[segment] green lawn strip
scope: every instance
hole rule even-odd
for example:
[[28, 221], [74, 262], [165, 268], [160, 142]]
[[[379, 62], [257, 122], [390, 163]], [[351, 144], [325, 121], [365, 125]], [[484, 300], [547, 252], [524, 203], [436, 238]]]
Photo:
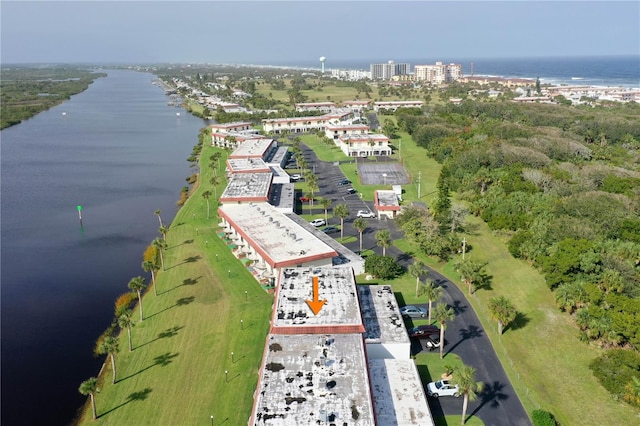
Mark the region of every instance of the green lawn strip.
[[[273, 297], [265, 292], [217, 234], [217, 219], [213, 208], [210, 220], [206, 218], [206, 204], [200, 194], [210, 186], [206, 182], [191, 197], [176, 216], [167, 235], [168, 248], [165, 252], [165, 271], [160, 271], [157, 277], [158, 297], [148, 288], [143, 301], [145, 320], [136, 324], [132, 331], [134, 351], [129, 353], [126, 332], [120, 334], [121, 351], [116, 358], [118, 382], [112, 386], [110, 363], [104, 368], [100, 392], [96, 396], [100, 424], [196, 424], [208, 422], [212, 414], [219, 421], [226, 419], [229, 424], [245, 424], [250, 414], [271, 312]], [[80, 423], [95, 424], [91, 418], [90, 409], [87, 404]], [[228, 371], [228, 384], [225, 379], [224, 370]], [[137, 309], [133, 318], [138, 320]]]
[[333, 143], [328, 144], [322, 141], [319, 137], [314, 134], [308, 134], [300, 137], [302, 143], [303, 143], [313, 150], [320, 161], [331, 162], [348, 160], [348, 158], [340, 149], [340, 148]]

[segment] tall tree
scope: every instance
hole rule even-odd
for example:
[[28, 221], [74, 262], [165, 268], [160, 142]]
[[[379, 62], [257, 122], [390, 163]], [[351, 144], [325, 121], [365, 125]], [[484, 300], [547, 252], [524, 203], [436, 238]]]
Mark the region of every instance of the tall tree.
[[145, 280], [143, 276], [138, 276], [131, 279], [128, 284], [128, 288], [137, 293], [139, 305], [140, 321], [141, 323], [143, 320], [143, 310], [141, 294], [145, 287]]
[[216, 200], [218, 199], [217, 194], [217, 187], [221, 182], [221, 180], [219, 176], [212, 176], [210, 179], [210, 184], [211, 184], [214, 191], [214, 199]]
[[416, 279], [416, 297], [418, 297], [418, 292], [419, 288], [420, 278], [425, 272], [426, 266], [421, 260], [416, 260], [409, 266], [408, 271], [410, 275]]
[[159, 210], [155, 210], [154, 214], [158, 217], [159, 222], [160, 226], [164, 226], [163, 225], [161, 217], [161, 210], [157, 209]]
[[469, 400], [473, 401], [477, 398], [477, 394], [483, 390], [484, 386], [484, 382], [476, 382], [475, 377], [476, 370], [472, 367], [468, 366], [462, 366], [461, 368], [457, 369], [452, 380], [459, 388], [459, 392], [463, 395], [463, 407], [461, 424], [464, 425], [466, 421], [466, 413]]
[[474, 292], [474, 284], [481, 281], [483, 277], [483, 269], [486, 263], [473, 262], [470, 258], [464, 259], [466, 260], [458, 259], [454, 265], [456, 269], [460, 274], [462, 282], [468, 285], [468, 291], [470, 295]]
[[368, 225], [367, 221], [364, 218], [360, 217], [356, 219], [355, 219], [353, 223], [354, 228], [359, 232], [359, 248], [361, 253], [362, 253], [363, 247], [363, 233], [365, 229], [366, 229]]
[[123, 314], [118, 317], [118, 325], [123, 329], [127, 328], [128, 335], [128, 339], [129, 351], [132, 351], [132, 335], [131, 328], [136, 324], [132, 319], [132, 314], [131, 310], [126, 310]]
[[428, 322], [431, 323], [432, 313], [432, 305], [433, 301], [439, 300], [443, 295], [443, 291], [442, 287], [437, 286], [435, 282], [431, 279], [427, 279], [425, 285], [421, 289], [421, 294], [427, 298], [429, 306], [428, 309]]
[[211, 192], [207, 190], [208, 191], [203, 192], [202, 194], [203, 198], [205, 198], [207, 205], [207, 219], [211, 218], [210, 217], [210, 208], [209, 199], [211, 195]]
[[112, 383], [115, 384], [116, 380], [116, 366], [115, 357], [119, 350], [119, 342], [117, 338], [113, 336], [108, 336], [99, 343], [98, 349], [98, 353], [107, 355], [110, 358], [112, 367]]
[[81, 394], [86, 396], [89, 395], [90, 397], [92, 407], [93, 419], [96, 420], [97, 418], [97, 413], [95, 401], [95, 394], [98, 390], [98, 379], [95, 377], [91, 377], [81, 383], [78, 390]]
[[338, 216], [340, 218], [341, 222], [341, 240], [343, 237], [344, 223], [344, 219], [346, 219], [349, 215], [350, 214], [349, 209], [347, 204], [338, 204], [338, 205], [334, 207], [334, 215]]
[[385, 229], [378, 231], [375, 236], [376, 241], [378, 246], [382, 247], [383, 252], [382, 255], [386, 257], [386, 248], [390, 246], [391, 244], [391, 237], [389, 231]]
[[154, 290], [154, 295], [157, 296], [157, 290], [155, 280], [155, 273], [158, 269], [158, 267], [157, 263], [153, 261], [146, 260], [142, 262], [142, 269], [146, 272], [150, 272], [151, 274], [152, 279], [152, 283]]
[[158, 231], [162, 236], [164, 241], [166, 241], [166, 236], [168, 232], [168, 228], [164, 227], [165, 226], [160, 226], [158, 230]]
[[163, 253], [164, 249], [166, 249], [167, 245], [165, 241], [160, 238], [155, 238], [152, 242], [152, 244], [156, 249], [160, 256], [161, 264], [163, 272], [165, 270], [165, 266], [163, 257]]
[[437, 305], [434, 309], [433, 318], [439, 323], [440, 327], [440, 358], [443, 359], [443, 350], [445, 339], [444, 340], [445, 334], [446, 322], [454, 319], [455, 315], [453, 309], [442, 303]]
[[323, 198], [319, 201], [322, 206], [324, 210], [325, 214], [325, 222], [328, 222], [328, 210], [330, 207], [332, 203], [332, 200], [328, 198]]
[[499, 296], [492, 298], [489, 302], [488, 307], [491, 317], [498, 322], [498, 330], [499, 334], [503, 334], [503, 328], [513, 321], [516, 317], [517, 311], [509, 299], [503, 296]]
[[307, 186], [311, 196], [310, 197], [310, 206], [313, 207], [314, 194], [319, 190], [318, 181], [318, 179], [316, 175], [312, 174], [310, 174], [308, 179], [307, 180]]

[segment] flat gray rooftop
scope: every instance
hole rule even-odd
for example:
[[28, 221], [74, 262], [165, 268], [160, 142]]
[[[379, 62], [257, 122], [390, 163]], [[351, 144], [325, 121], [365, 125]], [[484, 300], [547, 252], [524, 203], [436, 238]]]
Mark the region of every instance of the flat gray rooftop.
[[318, 261], [325, 258], [330, 264], [330, 259], [337, 254], [333, 249], [299, 226], [286, 215], [279, 211], [269, 204], [265, 203], [223, 204], [219, 209], [222, 216], [231, 223], [234, 229], [275, 268], [290, 266], [309, 261]]
[[227, 163], [229, 168], [232, 173], [262, 172], [264, 173], [270, 171], [269, 167], [262, 159], [258, 158], [228, 158]]
[[391, 287], [387, 285], [358, 285], [357, 288], [361, 312], [366, 331], [365, 332], [365, 341], [368, 343], [372, 342], [381, 343], [410, 343], [395, 296]]
[[374, 416], [362, 338], [359, 334], [327, 335], [269, 335], [262, 366], [252, 418], [255, 425], [293, 426], [306, 425], [336, 425], [375, 426]]
[[[304, 328], [317, 326], [324, 328], [334, 326], [331, 330], [332, 334], [345, 327], [350, 327], [349, 332], [363, 331], [363, 325], [359, 307], [355, 281], [353, 270], [349, 267], [328, 267], [283, 268], [278, 279], [272, 331], [279, 329], [289, 334], [296, 333], [304, 333]], [[315, 316], [307, 304], [305, 300], [313, 300], [313, 277], [318, 277], [318, 300], [327, 300], [322, 309]]]
[[244, 142], [237, 147], [231, 154], [229, 158], [263, 157], [269, 150], [274, 141], [273, 139], [268, 139], [262, 138], [260, 139], [249, 139]]
[[260, 198], [266, 201], [269, 193], [269, 190], [272, 179], [272, 172], [267, 173], [243, 173], [233, 174], [221, 196], [219, 201], [224, 202], [248, 200], [254, 198]]
[[377, 190], [378, 205], [382, 207], [398, 207], [399, 205], [397, 194], [392, 190]]
[[427, 426], [435, 424], [426, 398], [424, 389], [418, 372], [413, 360], [381, 359], [370, 359], [368, 363], [371, 382], [371, 389], [374, 399], [376, 417], [378, 425], [391, 426]]

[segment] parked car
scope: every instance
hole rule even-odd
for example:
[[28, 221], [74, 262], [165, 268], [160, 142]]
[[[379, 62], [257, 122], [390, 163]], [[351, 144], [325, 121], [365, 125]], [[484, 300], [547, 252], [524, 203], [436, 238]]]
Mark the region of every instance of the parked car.
[[376, 214], [373, 212], [366, 210], [359, 210], [357, 213], [357, 217], [364, 218], [372, 218], [376, 217]]
[[303, 196], [298, 199], [302, 202], [310, 202], [312, 199], [309, 197]]
[[346, 191], [348, 195], [352, 194], [356, 194], [358, 192], [355, 190], [356, 189], [350, 188]]
[[324, 234], [325, 233], [328, 234], [335, 233], [340, 231], [340, 228], [339, 228], [335, 226], [328, 226], [323, 229]]
[[428, 316], [428, 312], [425, 308], [409, 305], [401, 308], [400, 311], [403, 317], [408, 318], [424, 318]]
[[350, 180], [346, 179], [339, 181], [338, 184], [338, 185], [342, 186], [347, 185], [353, 183]]
[[311, 225], [315, 227], [318, 227], [326, 225], [326, 223], [324, 219], [320, 219], [319, 217], [319, 219], [315, 219], [311, 221], [310, 222]]
[[302, 179], [302, 176], [299, 174], [294, 174], [290, 176], [290, 180], [294, 181], [298, 181]]
[[440, 396], [449, 396], [460, 397], [459, 387], [448, 380], [437, 380], [439, 381], [429, 383], [427, 386], [427, 394], [432, 397], [437, 398]]
[[422, 338], [434, 334], [438, 334], [440, 330], [437, 326], [433, 325], [421, 325], [412, 328], [408, 330], [409, 337], [414, 338]]

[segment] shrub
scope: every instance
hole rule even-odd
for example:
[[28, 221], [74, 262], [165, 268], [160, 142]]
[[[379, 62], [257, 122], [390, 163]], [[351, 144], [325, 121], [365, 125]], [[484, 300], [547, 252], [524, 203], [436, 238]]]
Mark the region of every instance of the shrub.
[[555, 426], [558, 424], [552, 414], [544, 410], [538, 409], [532, 412], [532, 420], [534, 426]]
[[404, 268], [391, 257], [372, 254], [367, 257], [365, 261], [365, 272], [369, 273], [378, 278], [387, 280], [392, 279], [400, 275], [404, 272]]
[[131, 305], [137, 298], [136, 294], [132, 292], [128, 292], [121, 295], [116, 299], [114, 313], [116, 318], [120, 317], [126, 310], [130, 309]]
[[628, 385], [634, 382], [633, 377], [640, 377], [640, 354], [634, 351], [625, 349], [612, 349], [592, 361], [590, 367], [598, 381], [611, 393], [617, 397], [622, 397], [628, 393]]

